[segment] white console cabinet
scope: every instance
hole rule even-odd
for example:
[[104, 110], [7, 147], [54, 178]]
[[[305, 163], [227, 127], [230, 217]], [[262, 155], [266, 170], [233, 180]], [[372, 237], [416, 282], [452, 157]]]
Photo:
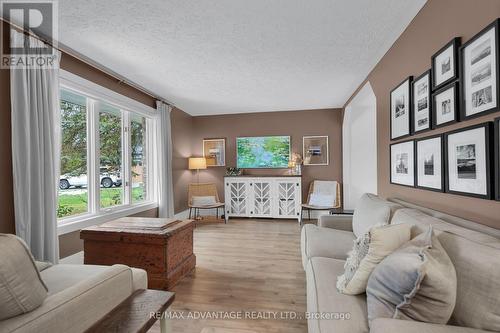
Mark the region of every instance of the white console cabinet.
[[240, 176], [238, 177], [225, 177], [225, 195], [226, 211], [227, 217], [248, 217], [300, 219], [301, 203], [302, 205], [301, 177], [258, 177]]

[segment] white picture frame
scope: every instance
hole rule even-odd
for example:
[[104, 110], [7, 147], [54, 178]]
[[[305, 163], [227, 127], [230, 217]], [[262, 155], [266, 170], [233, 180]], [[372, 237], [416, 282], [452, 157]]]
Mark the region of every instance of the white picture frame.
[[225, 160], [226, 154], [225, 149], [226, 145], [225, 142], [225, 138], [217, 138], [213, 139], [203, 139], [203, 155], [206, 160], [207, 167], [219, 167], [227, 165]]
[[329, 165], [329, 136], [303, 136], [303, 155], [304, 165], [313, 166], [325, 166]]

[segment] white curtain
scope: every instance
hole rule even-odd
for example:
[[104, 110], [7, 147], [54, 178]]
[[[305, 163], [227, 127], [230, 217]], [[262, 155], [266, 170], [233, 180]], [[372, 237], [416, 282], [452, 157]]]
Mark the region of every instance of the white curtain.
[[[12, 129], [12, 146], [14, 199], [16, 234], [26, 241], [36, 259], [50, 261], [57, 264], [59, 258], [58, 247], [57, 222], [57, 190], [60, 160], [60, 140], [59, 75], [57, 69], [44, 67], [11, 68], [11, 107]], [[11, 43], [22, 45], [23, 34], [11, 30]], [[44, 46], [41, 41], [31, 37], [30, 45]], [[55, 61], [60, 62], [60, 53], [57, 52]]]
[[157, 101], [157, 109], [159, 114], [157, 123], [158, 137], [158, 149], [157, 154], [158, 168], [159, 200], [159, 217], [164, 218], [170, 218], [174, 216], [173, 184], [172, 177], [172, 150], [171, 125], [171, 106], [161, 101]]

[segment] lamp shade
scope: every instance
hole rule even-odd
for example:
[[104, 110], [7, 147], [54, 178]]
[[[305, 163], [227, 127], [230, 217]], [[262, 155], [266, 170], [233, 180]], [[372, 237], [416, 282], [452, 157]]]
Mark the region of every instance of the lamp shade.
[[190, 158], [189, 159], [189, 169], [192, 170], [196, 170], [205, 169], [207, 168], [206, 159], [203, 157], [192, 157]]

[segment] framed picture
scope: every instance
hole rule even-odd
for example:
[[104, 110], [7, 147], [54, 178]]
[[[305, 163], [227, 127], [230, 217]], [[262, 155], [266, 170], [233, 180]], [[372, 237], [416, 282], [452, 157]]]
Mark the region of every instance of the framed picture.
[[303, 136], [303, 147], [304, 165], [329, 165], [329, 157], [328, 136]]
[[494, 122], [494, 144], [495, 150], [494, 154], [495, 162], [495, 168], [494, 170], [495, 174], [495, 196], [496, 200], [500, 201], [500, 118], [496, 118]]
[[225, 166], [225, 138], [219, 138], [215, 139], [203, 139], [203, 155], [206, 160], [207, 167], [212, 167]]
[[458, 37], [455, 37], [431, 57], [432, 69], [432, 89], [435, 90], [457, 79], [459, 75], [459, 68], [458, 64], [459, 62], [458, 51], [462, 40]]
[[431, 72], [432, 71], [428, 70], [414, 80], [412, 84], [413, 103], [412, 104], [413, 112], [412, 110], [413, 120], [413, 132], [417, 133], [432, 129], [431, 128], [431, 104]]
[[461, 75], [462, 83], [461, 87], [462, 99], [461, 97], [462, 104], [460, 115], [462, 120], [482, 115], [499, 110], [498, 106], [498, 98], [500, 94], [499, 77], [499, 44], [498, 34], [500, 20], [497, 19], [466, 43], [460, 48], [461, 64]]
[[393, 184], [415, 187], [415, 142], [412, 140], [399, 143], [391, 144], [390, 149], [390, 164], [391, 168], [390, 175], [390, 182]]
[[491, 123], [485, 123], [450, 132], [445, 134], [445, 143], [446, 181], [445, 186], [446, 192], [451, 193], [476, 197], [486, 199], [491, 199], [491, 193], [490, 146], [490, 141]]
[[459, 117], [459, 83], [455, 82], [438, 90], [432, 95], [432, 114], [433, 112], [432, 121], [432, 127], [433, 129], [448, 125], [457, 122]]
[[422, 139], [416, 141], [416, 187], [440, 192], [444, 191], [444, 164], [443, 143], [443, 139], [442, 135], [437, 135], [435, 136], [429, 137]]
[[411, 95], [411, 83], [413, 78], [411, 75], [401, 83], [394, 89], [390, 92], [391, 123], [390, 125], [391, 131], [391, 140], [399, 139], [400, 138], [411, 135]]

